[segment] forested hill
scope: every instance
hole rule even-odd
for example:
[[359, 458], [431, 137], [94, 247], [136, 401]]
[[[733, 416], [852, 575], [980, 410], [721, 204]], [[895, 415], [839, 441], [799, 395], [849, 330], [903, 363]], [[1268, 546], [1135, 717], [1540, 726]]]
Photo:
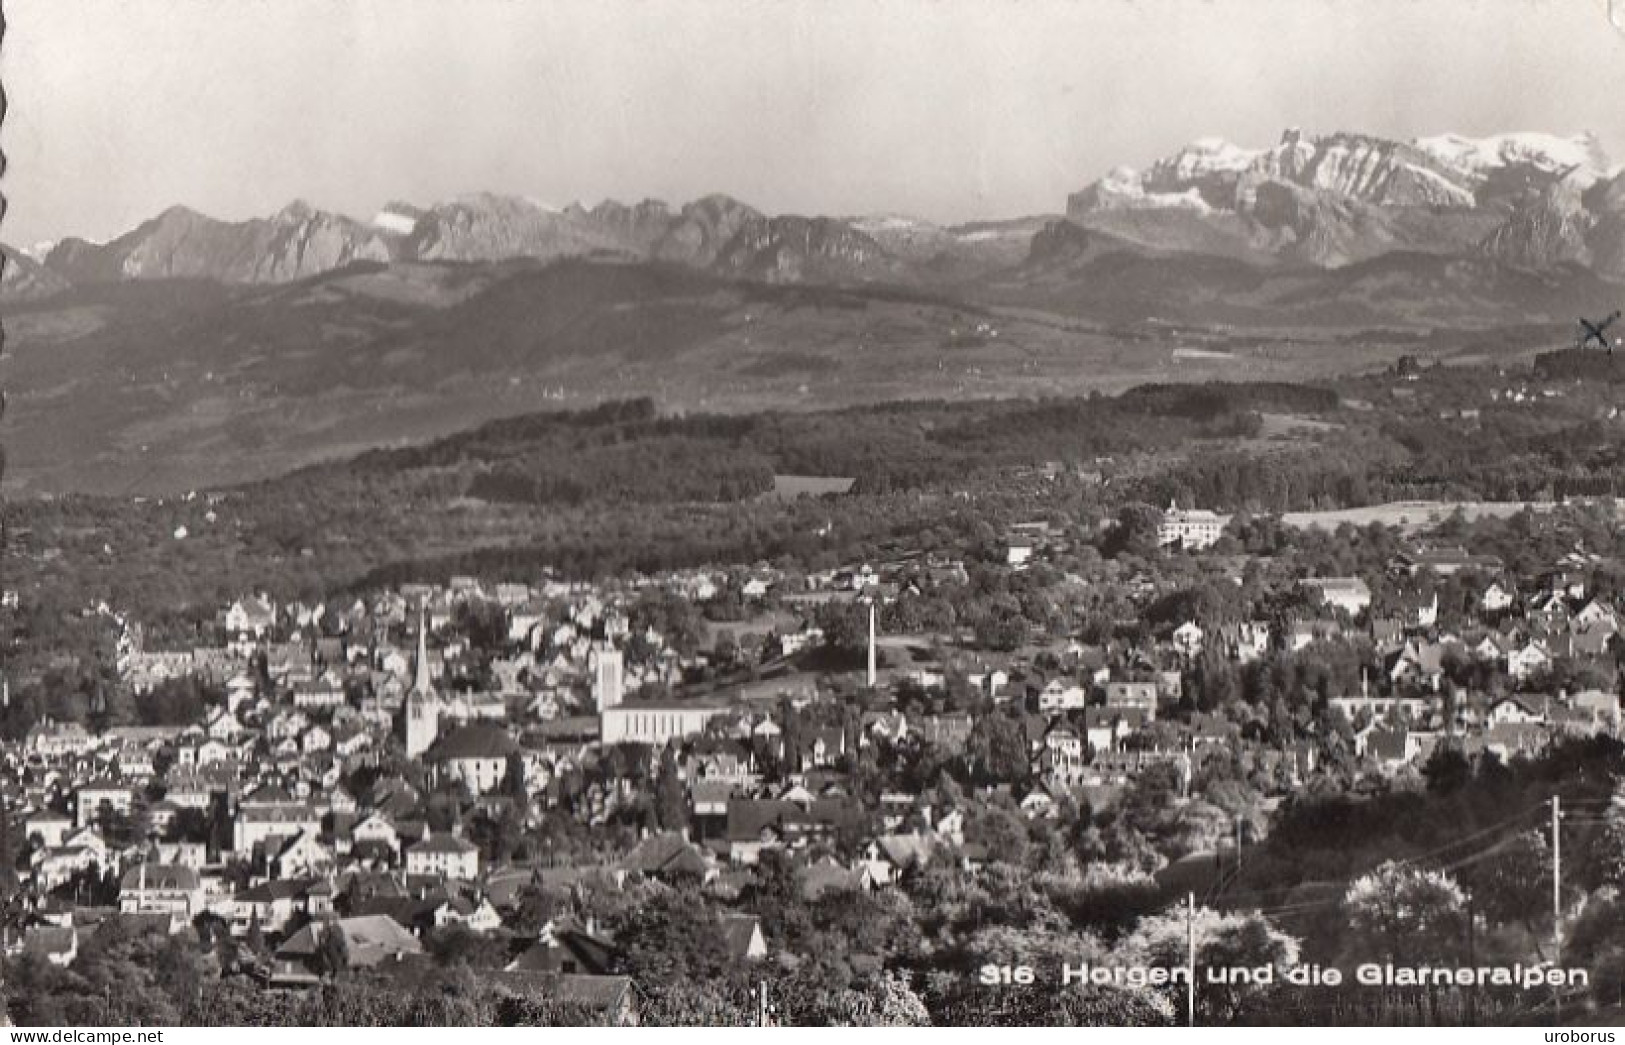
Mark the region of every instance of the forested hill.
[[[648, 399], [498, 421], [418, 447], [390, 449], [192, 497], [141, 499], [79, 496], [14, 502], [10, 584], [69, 611], [100, 601], [154, 614], [198, 613], [255, 588], [319, 597], [376, 580], [462, 572], [529, 574], [545, 566], [578, 576], [775, 558], [818, 569], [907, 547], [991, 547], [1013, 523], [1048, 518], [1087, 534], [1128, 505], [1188, 505], [1255, 514], [1352, 507], [1409, 499], [1517, 500], [1552, 496], [1557, 489], [1625, 489], [1624, 437], [1613, 385], [1478, 367], [1407, 366], [1323, 386], [1268, 384], [1146, 385], [1114, 397], [895, 403], [835, 411], [665, 416]], [[852, 492], [840, 499], [771, 497], [775, 474], [855, 478]]]
[[876, 492], [952, 481], [984, 469], [1056, 462], [1089, 463], [1102, 456], [1169, 450], [1195, 440], [1257, 435], [1263, 410], [1326, 412], [1339, 406], [1335, 391], [1285, 384], [1144, 385], [1115, 398], [896, 403], [820, 413], [661, 416], [651, 399], [614, 402], [587, 411], [540, 414], [493, 422], [467, 432], [416, 447], [373, 451], [343, 463], [318, 466], [295, 473], [293, 481], [344, 482], [349, 477], [456, 472], [467, 477], [466, 494], [488, 500], [545, 503], [630, 500], [639, 502], [736, 501], [769, 491], [774, 474], [854, 476], [861, 491]]

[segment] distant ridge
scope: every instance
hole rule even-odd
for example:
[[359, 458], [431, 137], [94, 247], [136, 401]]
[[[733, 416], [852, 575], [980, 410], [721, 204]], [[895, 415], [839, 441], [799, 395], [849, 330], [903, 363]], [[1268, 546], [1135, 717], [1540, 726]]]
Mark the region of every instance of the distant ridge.
[[[1446, 132], [1404, 141], [1345, 131], [1316, 135], [1292, 128], [1271, 147], [1244, 147], [1215, 136], [1198, 139], [1144, 169], [1116, 167], [1070, 196], [1063, 216], [1074, 225], [1112, 234], [1134, 249], [1226, 256], [1257, 263], [1338, 267], [1396, 252], [1492, 257], [1508, 265], [1538, 271], [1575, 263], [1609, 279], [1625, 279], [1625, 179], [1591, 134], [1508, 133], [1475, 138]], [[284, 283], [339, 269], [354, 262], [477, 261], [606, 256], [669, 262], [724, 276], [782, 283], [941, 285], [975, 280], [1022, 263], [1052, 215], [944, 226], [902, 213], [846, 216], [770, 214], [718, 193], [677, 206], [659, 200], [554, 206], [526, 196], [476, 192], [429, 206], [394, 201], [362, 221], [296, 201], [270, 217], [227, 223], [178, 205], [105, 244], [70, 236], [50, 246], [2, 289], [10, 297], [40, 297], [74, 284], [176, 278], [252, 284]]]
[[604, 256], [667, 262], [728, 276], [787, 283], [919, 283], [977, 274], [1018, 260], [1035, 225], [1030, 219], [960, 228], [910, 221], [767, 215], [727, 195], [710, 195], [675, 209], [656, 199], [629, 205], [610, 200], [588, 209], [577, 203], [559, 209], [526, 197], [476, 193], [424, 208], [392, 201], [365, 223], [297, 200], [270, 217], [228, 223], [177, 205], [105, 244], [70, 236], [50, 246], [37, 261], [17, 251], [32, 278], [8, 280], [6, 290], [14, 297], [38, 297], [69, 286], [137, 280], [199, 278], [237, 284], [279, 284], [334, 271], [357, 262], [476, 262]]

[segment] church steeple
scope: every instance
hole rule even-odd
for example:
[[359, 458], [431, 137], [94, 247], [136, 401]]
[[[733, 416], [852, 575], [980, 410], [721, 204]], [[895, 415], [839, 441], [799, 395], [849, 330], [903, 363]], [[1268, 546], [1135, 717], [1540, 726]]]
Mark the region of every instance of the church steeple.
[[405, 700], [405, 746], [408, 757], [417, 757], [428, 751], [438, 737], [441, 705], [433, 686], [428, 657], [426, 638], [426, 615], [420, 606], [417, 656], [414, 683]]
[[420, 616], [418, 632], [418, 647], [416, 657], [414, 682], [411, 692], [430, 695], [433, 691], [426, 644], [426, 613], [420, 606]]

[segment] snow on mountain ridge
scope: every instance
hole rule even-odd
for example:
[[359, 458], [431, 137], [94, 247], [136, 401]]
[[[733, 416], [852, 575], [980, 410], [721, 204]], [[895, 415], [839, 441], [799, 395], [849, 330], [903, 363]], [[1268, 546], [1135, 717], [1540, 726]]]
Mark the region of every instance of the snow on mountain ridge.
[[937, 228], [933, 223], [906, 214], [890, 213], [881, 213], [845, 219], [849, 225], [865, 233], [882, 232], [896, 232]]
[[1251, 212], [1260, 186], [1276, 180], [1329, 196], [1371, 205], [1476, 208], [1484, 191], [1501, 197], [1532, 174], [1564, 176], [1582, 188], [1608, 176], [1609, 164], [1594, 135], [1563, 136], [1538, 133], [1508, 133], [1482, 138], [1445, 134], [1405, 141], [1358, 133], [1308, 134], [1295, 127], [1287, 129], [1275, 146], [1253, 149], [1216, 136], [1199, 137], [1143, 170], [1117, 166], [1074, 197], [1068, 206], [1074, 211], [1171, 208], [1204, 212], [1226, 211]]
[[1463, 206], [1470, 206], [1475, 202], [1472, 193], [1454, 184], [1435, 171], [1413, 164], [1403, 164], [1403, 168], [1409, 173], [1416, 177], [1424, 179], [1439, 187], [1441, 191], [1454, 196], [1457, 203]]
[[1414, 139], [1411, 144], [1436, 160], [1474, 175], [1483, 176], [1494, 169], [1521, 163], [1551, 173], [1571, 168], [1591, 182], [1608, 175], [1610, 164], [1595, 135], [1589, 132], [1569, 137], [1539, 132], [1511, 132], [1480, 138], [1473, 138], [1451, 133]]
[[1244, 171], [1269, 150], [1242, 147], [1219, 137], [1204, 137], [1191, 142], [1168, 160], [1159, 162], [1158, 166], [1170, 173], [1182, 179], [1192, 179], [1210, 173]]
[[[1175, 191], [1163, 191], [1147, 188], [1148, 178], [1132, 167], [1122, 166], [1113, 169], [1092, 188], [1095, 206], [1107, 209], [1185, 209], [1207, 214], [1213, 209], [1195, 186]], [[1197, 181], [1200, 176], [1195, 167], [1187, 167], [1188, 173], [1173, 175], [1179, 181]], [[1153, 170], [1153, 175], [1164, 175], [1164, 169], [1160, 167]]]
[[386, 207], [375, 215], [372, 221], [373, 226], [387, 232], [403, 235], [410, 235], [415, 231], [417, 224], [417, 219], [413, 216], [390, 209]]

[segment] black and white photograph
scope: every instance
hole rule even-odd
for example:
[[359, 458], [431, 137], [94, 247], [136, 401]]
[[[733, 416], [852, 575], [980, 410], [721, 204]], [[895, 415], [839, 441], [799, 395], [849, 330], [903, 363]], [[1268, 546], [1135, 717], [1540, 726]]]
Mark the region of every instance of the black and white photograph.
[[774, 1028], [1547, 1028], [1545, 1042], [1613, 1042], [1625, 1001], [1625, 0], [5, 0], [0, 28], [0, 1032], [10, 1042], [204, 1045], [208, 1028]]

